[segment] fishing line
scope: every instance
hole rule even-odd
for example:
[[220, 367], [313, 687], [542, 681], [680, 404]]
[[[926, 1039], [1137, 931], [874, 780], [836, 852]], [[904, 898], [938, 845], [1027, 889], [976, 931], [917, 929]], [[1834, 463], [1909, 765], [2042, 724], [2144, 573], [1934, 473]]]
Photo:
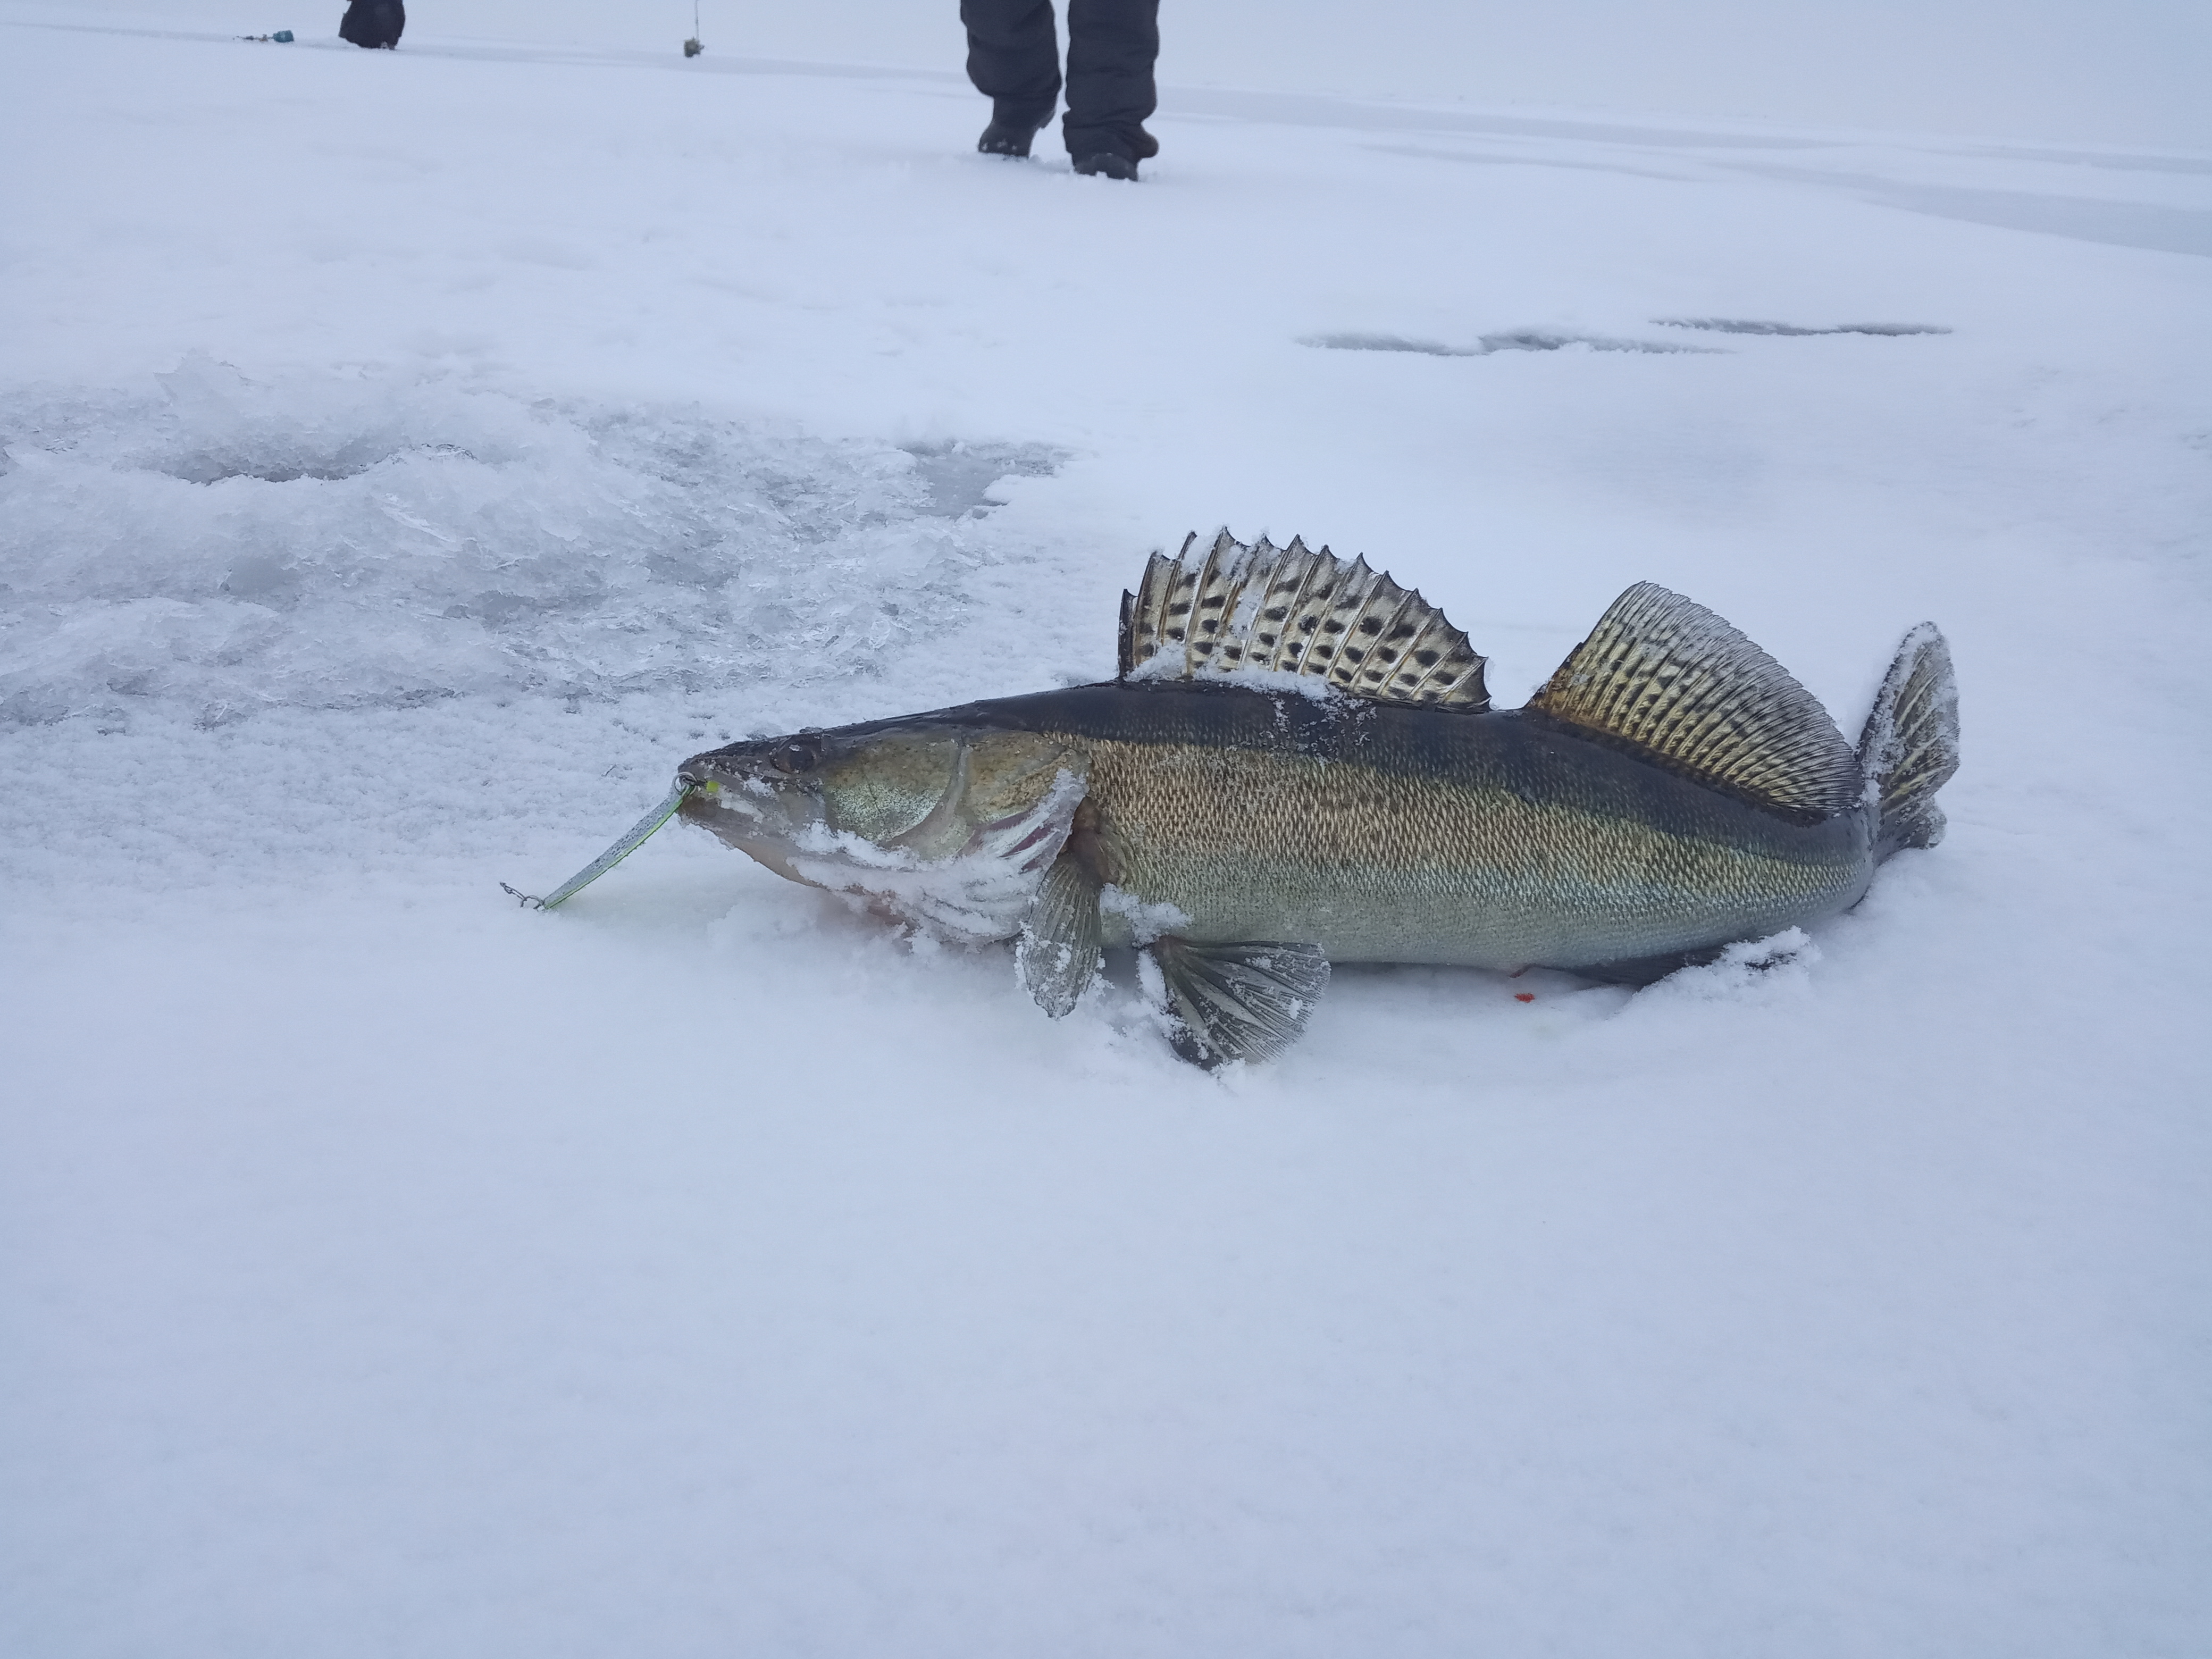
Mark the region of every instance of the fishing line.
[[699, 0], [695, 0], [694, 29], [691, 37], [684, 40], [683, 47], [684, 54], [687, 59], [699, 55], [704, 49], [700, 37], [699, 10]]
[[591, 864], [544, 897], [529, 895], [501, 881], [502, 890], [517, 900], [522, 907], [547, 910], [556, 907], [612, 868], [657, 831], [677, 811], [685, 798], [700, 786], [688, 781], [679, 782], [665, 799]]

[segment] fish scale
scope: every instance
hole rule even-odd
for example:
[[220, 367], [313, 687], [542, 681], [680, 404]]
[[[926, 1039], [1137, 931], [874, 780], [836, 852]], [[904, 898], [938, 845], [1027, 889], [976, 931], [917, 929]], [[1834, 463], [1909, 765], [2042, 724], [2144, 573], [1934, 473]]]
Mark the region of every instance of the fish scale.
[[[1758, 937], [1854, 903], [1871, 875], [1863, 820], [1840, 817], [1809, 830], [1519, 716], [1502, 715], [1441, 729], [1416, 713], [1354, 705], [1344, 711], [1286, 698], [1255, 720], [1250, 693], [1084, 688], [948, 711], [947, 719], [1006, 724], [1057, 738], [1087, 755], [1102, 880], [1187, 915], [1180, 936], [1203, 943], [1280, 938], [1316, 944], [1338, 962], [1413, 961], [1495, 968], [1604, 963], [1697, 948], [1718, 924], [1734, 937]], [[1280, 715], [1299, 722], [1298, 747], [1258, 746]]]

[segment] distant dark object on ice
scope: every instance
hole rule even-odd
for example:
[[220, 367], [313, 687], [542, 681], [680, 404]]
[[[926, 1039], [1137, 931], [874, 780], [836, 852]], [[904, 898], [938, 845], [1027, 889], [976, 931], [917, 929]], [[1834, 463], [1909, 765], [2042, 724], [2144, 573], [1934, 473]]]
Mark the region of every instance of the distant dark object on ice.
[[687, 39], [683, 44], [684, 55], [687, 59], [701, 54], [704, 49], [702, 43], [696, 35]]
[[362, 48], [394, 49], [404, 28], [405, 15], [403, 0], [351, 0], [338, 26], [341, 39]]

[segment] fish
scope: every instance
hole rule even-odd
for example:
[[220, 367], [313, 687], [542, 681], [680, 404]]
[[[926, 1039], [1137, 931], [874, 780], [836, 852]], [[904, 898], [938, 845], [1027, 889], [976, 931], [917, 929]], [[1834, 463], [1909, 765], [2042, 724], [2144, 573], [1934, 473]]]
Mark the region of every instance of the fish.
[[1136, 947], [1177, 1055], [1208, 1070], [1279, 1056], [1307, 1026], [1335, 963], [1384, 963], [1552, 969], [1634, 986], [1852, 908], [1891, 855], [1939, 842], [1945, 819], [1934, 798], [1959, 767], [1958, 695], [1948, 642], [1932, 623], [1906, 633], [1854, 746], [1812, 694], [1713, 611], [1650, 581], [1630, 586], [1522, 708], [1493, 708], [1481, 657], [1438, 608], [1359, 559], [1223, 532], [1152, 556], [1122, 606], [1114, 680], [731, 744], [685, 760], [665, 807], [788, 879], [847, 894], [943, 939], [978, 945], [1011, 940], [1018, 981], [1048, 1016], [1066, 1016], [1099, 975], [1105, 950]]

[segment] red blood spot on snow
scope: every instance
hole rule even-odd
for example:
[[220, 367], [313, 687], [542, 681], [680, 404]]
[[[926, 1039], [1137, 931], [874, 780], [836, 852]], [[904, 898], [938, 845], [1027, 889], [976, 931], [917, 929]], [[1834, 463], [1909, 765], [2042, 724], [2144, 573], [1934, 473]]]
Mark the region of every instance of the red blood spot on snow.
[[1515, 993], [1515, 1000], [1519, 1002], [1525, 1003], [1532, 1002], [1535, 1000], [1533, 993]]

